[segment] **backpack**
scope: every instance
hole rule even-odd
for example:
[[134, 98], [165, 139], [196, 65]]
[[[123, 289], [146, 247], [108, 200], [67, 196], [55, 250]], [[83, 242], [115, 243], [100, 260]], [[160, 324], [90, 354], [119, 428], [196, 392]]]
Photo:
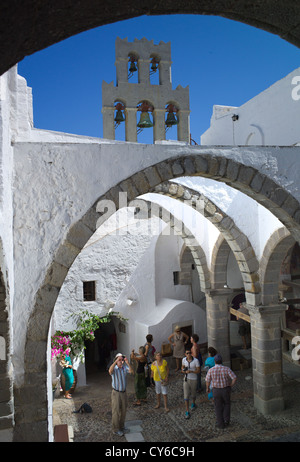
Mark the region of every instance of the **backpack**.
[[87, 403], [85, 403], [80, 406], [80, 408], [76, 411], [72, 411], [75, 413], [91, 413], [92, 411], [92, 407]]

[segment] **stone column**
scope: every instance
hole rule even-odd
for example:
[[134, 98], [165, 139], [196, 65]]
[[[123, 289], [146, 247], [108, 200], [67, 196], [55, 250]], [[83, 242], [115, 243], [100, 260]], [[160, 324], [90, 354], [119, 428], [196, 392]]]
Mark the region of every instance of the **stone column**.
[[221, 356], [223, 360], [223, 364], [230, 367], [231, 364], [230, 359], [230, 343], [229, 320], [229, 297], [233, 292], [230, 290], [223, 289], [217, 290], [206, 291], [206, 303], [207, 323], [208, 345], [214, 347]]
[[165, 110], [163, 109], [156, 109], [153, 111], [154, 125], [154, 142], [157, 140], [165, 140], [165, 133], [166, 135], [165, 126]]
[[178, 128], [178, 141], [184, 141], [188, 143], [190, 142], [190, 119], [189, 117], [190, 111], [184, 110], [180, 110], [178, 114], [179, 121]]
[[103, 120], [103, 138], [106, 139], [114, 140], [115, 138], [114, 117], [114, 107], [104, 107], [102, 108]]
[[118, 58], [115, 63], [116, 69], [116, 85], [118, 86], [119, 83], [128, 82], [128, 59], [129, 58], [125, 59]]
[[139, 59], [138, 62], [138, 71], [139, 73], [138, 80], [140, 84], [144, 84], [149, 85], [150, 83], [150, 61], [148, 60]]
[[173, 64], [169, 61], [165, 61], [161, 60], [159, 63], [158, 70], [159, 68], [159, 81], [160, 85], [169, 86], [170, 88], [172, 83], [171, 72], [171, 64]]
[[275, 413], [284, 409], [282, 371], [282, 355], [281, 332], [281, 326], [280, 321], [284, 311], [288, 308], [284, 305], [254, 306], [246, 305], [250, 315], [251, 323], [252, 358], [253, 372], [254, 406], [264, 415]]
[[135, 108], [126, 108], [125, 111], [125, 133], [126, 141], [135, 142], [137, 142], [137, 119], [136, 115], [137, 111]]

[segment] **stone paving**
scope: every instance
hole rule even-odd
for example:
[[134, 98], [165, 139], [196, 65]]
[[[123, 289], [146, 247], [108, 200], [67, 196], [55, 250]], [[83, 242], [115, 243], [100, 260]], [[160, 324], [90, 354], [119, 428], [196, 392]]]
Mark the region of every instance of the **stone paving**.
[[[180, 373], [171, 372], [168, 394], [169, 413], [165, 413], [163, 407], [155, 410], [156, 398], [154, 389], [148, 389], [147, 403], [143, 403], [140, 407], [134, 405], [135, 399], [132, 377], [128, 383], [128, 397], [129, 401], [126, 426], [128, 430], [122, 438], [111, 433], [110, 377], [105, 373], [99, 373], [90, 379], [91, 386], [77, 388], [71, 400], [67, 400], [62, 397], [55, 399], [53, 408], [54, 424], [65, 423], [72, 427], [74, 435], [73, 442], [110, 442], [114, 443], [135, 442], [189, 443], [204, 442], [258, 442], [281, 441], [300, 441], [300, 375], [298, 371], [283, 375], [284, 381], [284, 388], [285, 410], [272, 416], [264, 416], [257, 412], [253, 405], [252, 369], [241, 370], [235, 372], [239, 378], [232, 392], [231, 424], [225, 430], [217, 429], [215, 425], [215, 416], [213, 403], [207, 399], [207, 395], [204, 391], [204, 375], [202, 379], [203, 391], [197, 396], [196, 405], [196, 410], [192, 412], [189, 420], [185, 419], [182, 384], [183, 378]], [[83, 402], [88, 402], [94, 410], [91, 414], [74, 414], [73, 411], [78, 409]]]

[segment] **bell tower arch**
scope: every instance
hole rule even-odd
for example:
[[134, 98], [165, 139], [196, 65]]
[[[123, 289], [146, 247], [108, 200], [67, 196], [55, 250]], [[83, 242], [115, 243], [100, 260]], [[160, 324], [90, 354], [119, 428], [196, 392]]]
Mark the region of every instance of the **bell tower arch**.
[[[115, 130], [120, 123], [125, 123], [125, 141], [136, 142], [138, 130], [146, 130], [153, 127], [153, 142], [166, 140], [166, 130], [170, 125], [170, 110], [166, 108], [166, 101], [174, 101], [177, 109], [176, 116], [172, 117], [172, 123], [178, 125], [177, 140], [189, 143], [190, 137], [190, 126], [189, 87], [183, 88], [180, 84], [176, 89], [172, 90], [171, 67], [171, 44], [162, 42], [157, 45], [145, 38], [131, 42], [126, 39], [117, 38], [115, 46], [116, 54], [116, 85], [102, 81], [102, 90], [103, 138], [115, 140]], [[117, 120], [115, 101], [124, 101], [124, 120], [121, 120], [119, 112]], [[150, 73], [159, 73], [158, 84], [151, 84]], [[142, 112], [140, 106], [141, 101], [151, 101], [151, 105], [142, 107], [146, 110]], [[138, 75], [137, 83], [131, 83], [130, 78], [136, 71]], [[137, 124], [137, 111], [141, 111], [140, 121]], [[153, 123], [149, 122], [153, 117]]]

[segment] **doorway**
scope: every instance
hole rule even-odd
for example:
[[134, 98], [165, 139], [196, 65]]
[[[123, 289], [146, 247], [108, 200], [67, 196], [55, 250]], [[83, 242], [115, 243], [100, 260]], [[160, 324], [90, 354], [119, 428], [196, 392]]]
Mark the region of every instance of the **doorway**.
[[186, 349], [187, 348], [191, 349], [192, 345], [190, 339], [193, 333], [193, 327], [192, 325], [188, 325], [186, 326], [182, 326], [180, 327], [181, 331], [187, 335], [188, 335], [189, 339], [186, 345]]
[[85, 341], [85, 360], [86, 374], [87, 376], [93, 374], [98, 371], [101, 372], [106, 371], [117, 348], [117, 340], [115, 328], [113, 320], [109, 321], [111, 322], [105, 323], [100, 323], [98, 327], [95, 332], [95, 341]]

